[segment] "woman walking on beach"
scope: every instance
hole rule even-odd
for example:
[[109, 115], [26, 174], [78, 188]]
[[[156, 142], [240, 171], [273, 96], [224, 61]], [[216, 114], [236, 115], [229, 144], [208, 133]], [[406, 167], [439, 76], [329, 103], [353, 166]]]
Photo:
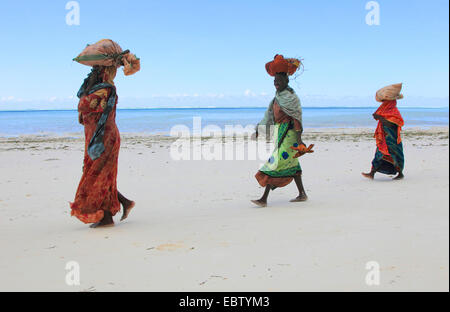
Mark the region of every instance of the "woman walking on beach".
[[91, 227], [114, 226], [113, 216], [120, 210], [120, 205], [124, 206], [121, 220], [126, 219], [135, 203], [122, 195], [117, 189], [117, 176], [118, 158], [120, 146], [120, 135], [115, 121], [116, 113], [116, 107], [118, 100], [114, 83], [118, 67], [123, 65], [125, 75], [131, 75], [140, 70], [139, 60], [127, 50], [124, 53], [118, 44], [110, 40], [102, 40], [96, 44], [88, 47], [74, 60], [86, 65], [92, 65], [93, 69], [82, 85], [77, 95], [80, 99], [78, 108], [80, 124], [84, 125], [85, 135], [85, 149], [83, 173], [75, 198], [74, 202], [70, 204], [71, 214], [86, 224], [92, 223]]
[[397, 107], [397, 99], [403, 99], [401, 92], [402, 84], [396, 84], [384, 88], [378, 91], [376, 95], [376, 100], [383, 103], [373, 115], [374, 119], [378, 121], [378, 125], [375, 134], [377, 149], [372, 163], [372, 167], [370, 173], [362, 173], [363, 176], [370, 179], [374, 179], [375, 173], [377, 172], [389, 175], [398, 175], [393, 180], [399, 180], [404, 178], [403, 172], [404, 166], [404, 158], [403, 147], [401, 137], [401, 129], [404, 125], [404, 121]]
[[274, 83], [276, 90], [275, 98], [271, 102], [263, 120], [258, 125], [256, 137], [258, 137], [258, 128], [266, 126], [266, 133], [269, 133], [268, 127], [274, 126], [274, 140], [276, 145], [275, 149], [267, 163], [259, 170], [255, 177], [260, 185], [266, 189], [261, 199], [251, 201], [261, 207], [267, 207], [267, 200], [270, 190], [286, 186], [294, 180], [297, 186], [299, 195], [290, 202], [299, 202], [307, 200], [307, 195], [304, 189], [302, 181], [302, 170], [298, 160], [298, 157], [306, 153], [312, 153], [311, 146], [307, 149], [301, 138], [303, 130], [302, 121], [302, 113], [300, 101], [293, 89], [289, 87], [289, 75], [293, 75], [297, 70], [301, 64], [299, 60], [295, 59], [286, 59], [281, 55], [276, 55], [273, 61], [266, 64], [266, 69], [269, 74], [274, 77]]

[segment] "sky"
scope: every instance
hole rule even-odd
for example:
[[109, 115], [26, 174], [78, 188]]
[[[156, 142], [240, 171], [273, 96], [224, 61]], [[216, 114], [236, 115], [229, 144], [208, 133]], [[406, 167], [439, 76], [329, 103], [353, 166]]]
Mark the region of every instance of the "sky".
[[404, 98], [402, 106], [448, 107], [449, 81], [449, 0], [379, 0], [379, 25], [367, 25], [365, 16], [372, 11], [365, 8], [368, 1], [356, 0], [284, 0], [189, 0], [154, 1], [150, 0], [119, 1], [111, 0], [77, 0], [80, 7], [80, 25], [66, 25], [67, 0], [1, 0], [0, 5], [1, 58], [0, 93], [0, 110], [45, 109], [76, 109], [77, 100], [74, 96], [89, 71], [88, 67], [72, 61], [87, 45], [107, 37], [119, 43], [123, 49], [129, 49], [141, 59], [141, 71], [132, 76], [125, 77], [120, 69], [116, 80], [121, 108], [193, 106], [265, 106], [274, 93], [273, 80], [265, 71], [265, 63], [273, 59], [275, 54], [304, 59], [304, 72], [291, 83], [305, 106], [375, 106], [374, 95], [378, 89], [391, 83], [404, 82]]

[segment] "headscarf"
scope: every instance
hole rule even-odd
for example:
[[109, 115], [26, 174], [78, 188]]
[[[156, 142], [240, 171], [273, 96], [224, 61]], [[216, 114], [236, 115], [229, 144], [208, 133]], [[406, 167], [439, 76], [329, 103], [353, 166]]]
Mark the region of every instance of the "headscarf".
[[[398, 126], [397, 140], [397, 144], [400, 144], [402, 142], [400, 132], [401, 134], [401, 129], [404, 125], [404, 121], [397, 107], [397, 100], [392, 100], [390, 101], [383, 101], [382, 103], [375, 113], [375, 114], [380, 116], [392, 123]], [[379, 121], [374, 137], [375, 137], [377, 142], [377, 146], [382, 153], [386, 155], [389, 154], [385, 138], [385, 133], [384, 133], [382, 121]]]
[[275, 101], [276, 101], [284, 113], [297, 120], [302, 124], [302, 110], [300, 101], [294, 90], [288, 86], [286, 89], [280, 92], [277, 91], [275, 96], [273, 100], [271, 101], [263, 119], [259, 122], [258, 126], [266, 126], [274, 125], [274, 117], [273, 106]]
[[77, 94], [78, 98], [87, 95], [94, 86], [101, 83], [105, 83], [114, 86], [114, 80], [116, 76], [117, 72], [117, 66], [107, 66], [109, 67], [101, 66], [94, 66], [81, 86]]

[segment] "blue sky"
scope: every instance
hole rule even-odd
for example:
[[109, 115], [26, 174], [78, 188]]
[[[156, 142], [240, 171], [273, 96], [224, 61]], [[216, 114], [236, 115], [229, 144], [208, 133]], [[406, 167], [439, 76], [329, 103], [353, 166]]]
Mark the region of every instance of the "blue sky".
[[368, 26], [365, 21], [367, 1], [303, 0], [270, 1], [266, 0], [150, 1], [80, 0], [80, 26], [66, 26], [66, 0], [17, 0], [0, 2], [0, 17], [2, 73], [0, 77], [0, 109], [57, 108], [76, 108], [77, 101], [73, 97], [90, 68], [71, 61], [88, 44], [103, 38], [111, 38], [140, 57], [142, 70], [134, 76], [126, 77], [120, 71], [116, 81], [120, 98], [124, 107], [143, 107], [183, 105], [238, 106], [264, 105], [274, 91], [272, 79], [266, 74], [264, 66], [276, 53], [304, 59], [305, 72], [292, 83], [305, 105], [318, 106], [375, 105], [372, 99], [377, 89], [391, 83], [404, 82], [405, 106], [448, 106], [449, 57], [449, 4], [447, 0], [380, 0], [380, 26]]

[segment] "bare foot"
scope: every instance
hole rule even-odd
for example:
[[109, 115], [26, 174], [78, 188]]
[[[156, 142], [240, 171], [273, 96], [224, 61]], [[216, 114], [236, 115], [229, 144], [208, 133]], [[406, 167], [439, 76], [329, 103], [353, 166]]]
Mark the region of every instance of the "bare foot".
[[122, 221], [126, 219], [131, 211], [135, 206], [135, 202], [134, 201], [130, 201], [125, 204], [123, 204], [123, 214], [120, 221]]
[[302, 194], [304, 195], [300, 195], [296, 198], [289, 201], [291, 202], [303, 202], [308, 200], [308, 198], [306, 194]]
[[404, 175], [401, 173], [400, 173], [394, 178], [392, 179], [395, 180], [400, 180], [404, 178]]
[[114, 224], [113, 220], [105, 220], [105, 219], [97, 223], [90, 225], [90, 228], [98, 228], [113, 227], [114, 225]]
[[260, 207], [267, 207], [267, 202], [265, 202], [261, 200], [251, 200], [251, 202]]
[[362, 177], [363, 176], [366, 178], [373, 180], [374, 179], [374, 175], [370, 173], [362, 173]]

